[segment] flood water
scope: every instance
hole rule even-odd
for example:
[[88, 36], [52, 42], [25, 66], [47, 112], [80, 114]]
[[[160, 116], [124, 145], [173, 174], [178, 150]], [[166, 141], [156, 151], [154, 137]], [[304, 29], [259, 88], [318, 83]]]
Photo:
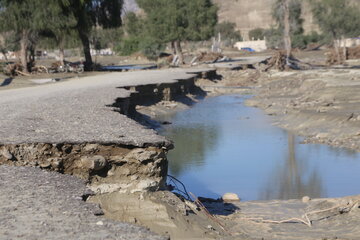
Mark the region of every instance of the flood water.
[[307, 196], [314, 198], [321, 197], [337, 197], [360, 194], [360, 154], [349, 150], [314, 144], [301, 144], [301, 138], [293, 135], [282, 129], [271, 125], [271, 119], [261, 110], [244, 105], [245, 96], [218, 96], [220, 97], [209, 98], [197, 104], [193, 108], [178, 113], [174, 116], [165, 116], [172, 124], [165, 127], [161, 133], [174, 141], [175, 149], [168, 154], [169, 164], [169, 174], [174, 176], [180, 180], [187, 186], [187, 190], [198, 196], [217, 198], [227, 192], [237, 193], [242, 200], [297, 199]]

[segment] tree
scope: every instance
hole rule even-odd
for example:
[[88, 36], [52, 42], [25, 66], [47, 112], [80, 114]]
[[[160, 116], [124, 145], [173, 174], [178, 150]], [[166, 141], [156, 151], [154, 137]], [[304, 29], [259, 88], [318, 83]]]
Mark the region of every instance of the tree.
[[93, 66], [93, 63], [90, 50], [90, 41], [89, 39], [91, 31], [93, 27], [102, 27], [106, 29], [120, 27], [122, 22], [121, 19], [121, 12], [123, 4], [123, 0], [62, 0], [61, 4], [68, 14], [72, 14], [76, 20], [76, 24], [75, 28], [78, 34], [83, 46], [83, 50], [85, 58], [85, 70], [91, 70]]
[[2, 9], [0, 16], [0, 22], [3, 27], [1, 30], [5, 32], [8, 31], [13, 31], [19, 36], [20, 46], [20, 60], [23, 67], [23, 72], [28, 72], [28, 68], [27, 64], [28, 60], [28, 55], [27, 53], [29, 45], [29, 41], [31, 33], [37, 29], [38, 23], [34, 21], [39, 11], [34, 10], [39, 6], [39, 0], [0, 0], [0, 9]]
[[242, 37], [240, 31], [238, 31], [235, 29], [236, 25], [235, 23], [224, 21], [226, 22], [218, 23], [215, 27], [215, 36], [221, 35], [220, 36], [223, 41], [230, 43], [225, 45], [232, 45], [234, 42], [242, 40]]
[[284, 29], [284, 44], [286, 52], [286, 61], [289, 66], [289, 60], [291, 53], [292, 45], [291, 45], [290, 26], [290, 15], [289, 4], [289, 0], [283, 0], [282, 5], [282, 6], [284, 10], [284, 17], [283, 21]]
[[8, 51], [17, 51], [18, 49], [18, 45], [16, 44], [17, 40], [17, 37], [14, 31], [8, 31], [6, 32], [2, 32], [0, 35], [0, 51], [4, 56], [4, 57], [7, 62], [7, 55], [6, 55]]
[[209, 0], [150, 0], [138, 0], [138, 5], [146, 12], [146, 26], [148, 29], [148, 33], [157, 43], [172, 43], [174, 53], [179, 56], [180, 63], [183, 63], [183, 55], [181, 47], [181, 41], [195, 41], [206, 40], [212, 37], [214, 32], [214, 28], [217, 22], [217, 7]]
[[106, 29], [119, 27], [121, 24], [121, 11], [124, 0], [50, 0], [46, 1], [40, 0], [0, 0], [0, 22], [3, 27], [0, 31], [13, 31], [19, 36], [20, 42], [20, 59], [25, 71], [27, 71], [28, 52], [29, 48], [33, 50], [36, 43], [31, 44], [30, 40], [32, 36], [36, 36], [40, 33], [46, 36], [52, 36], [58, 44], [63, 60], [63, 50], [66, 37], [73, 36], [73, 31], [76, 31], [82, 43], [85, 57], [85, 69], [89, 71], [92, 67], [92, 60], [90, 52], [90, 43], [89, 38], [91, 31], [94, 27], [101, 27]]
[[358, 25], [360, 22], [360, 13], [359, 6], [355, 5], [351, 5], [348, 0], [311, 0], [312, 10], [314, 17], [318, 24], [320, 28], [324, 33], [327, 33], [331, 36], [336, 53], [338, 62], [341, 62], [340, 46], [341, 38], [346, 37], [354, 37], [360, 35], [360, 29]]
[[265, 37], [265, 29], [261, 28], [256, 28], [252, 30], [249, 33], [249, 37], [252, 41], [252, 39], [256, 40], [258, 39], [263, 40]]
[[265, 34], [269, 43], [270, 47], [283, 47], [288, 50], [286, 50], [288, 55], [291, 50], [291, 39], [299, 35], [302, 35], [304, 31], [302, 25], [304, 20], [301, 18], [302, 10], [301, 0], [277, 0], [274, 5], [272, 14], [274, 19], [276, 22], [276, 26], [274, 26], [269, 30]]
[[64, 64], [64, 51], [66, 43], [70, 38], [74, 38], [74, 29], [77, 23], [75, 16], [65, 8], [66, 0], [48, 0], [46, 9], [43, 7], [35, 10], [38, 12], [35, 17], [34, 21], [38, 22], [37, 28], [39, 33], [39, 37], [45, 37], [53, 39], [55, 41], [55, 45], [59, 48], [59, 52], [60, 54], [59, 59], [62, 64]]

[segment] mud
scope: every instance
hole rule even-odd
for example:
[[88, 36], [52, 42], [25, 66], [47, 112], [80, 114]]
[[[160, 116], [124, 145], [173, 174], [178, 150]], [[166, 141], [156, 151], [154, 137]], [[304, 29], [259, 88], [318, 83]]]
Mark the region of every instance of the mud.
[[359, 196], [338, 199], [318, 199], [306, 201], [298, 200], [294, 200], [280, 201], [276, 200], [263, 202], [252, 202], [234, 203], [234, 206], [239, 209], [229, 215], [223, 215], [223, 203], [218, 203], [206, 204], [207, 208], [224, 223], [230, 235], [235, 239], [242, 239], [241, 236], [246, 236], [252, 239], [283, 240], [328, 240], [332, 239], [353, 240], [359, 239], [360, 230], [359, 225], [360, 221]]
[[204, 211], [196, 207], [194, 203], [181, 199], [172, 193], [167, 191], [160, 191], [152, 193], [123, 194], [119, 193], [104, 194], [91, 197], [90, 202], [97, 203], [101, 205], [106, 217], [115, 220], [123, 221], [131, 223], [135, 223], [149, 228], [156, 233], [163, 235], [169, 235], [173, 239], [223, 239], [230, 236], [221, 228], [217, 222], [208, 217]]

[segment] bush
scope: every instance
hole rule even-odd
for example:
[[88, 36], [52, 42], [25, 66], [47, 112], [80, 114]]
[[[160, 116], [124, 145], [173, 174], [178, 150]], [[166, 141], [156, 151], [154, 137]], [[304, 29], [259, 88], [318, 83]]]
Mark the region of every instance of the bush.
[[159, 57], [160, 53], [164, 50], [165, 46], [157, 41], [151, 38], [146, 38], [141, 41], [140, 42], [139, 47], [141, 51], [147, 58], [151, 60], [155, 60]]
[[265, 29], [261, 28], [256, 28], [254, 29], [249, 32], [249, 37], [251, 41], [252, 39], [256, 40], [261, 39], [259, 40], [264, 40], [265, 36]]
[[139, 44], [140, 46], [140, 40], [136, 37], [130, 37], [122, 40], [115, 48], [115, 50], [119, 55], [128, 56], [134, 53], [139, 51], [140, 49]]

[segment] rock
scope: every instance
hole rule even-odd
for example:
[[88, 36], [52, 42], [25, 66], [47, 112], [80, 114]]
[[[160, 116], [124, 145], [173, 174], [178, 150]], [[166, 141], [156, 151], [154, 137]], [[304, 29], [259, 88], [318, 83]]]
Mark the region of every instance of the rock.
[[81, 165], [82, 167], [97, 171], [101, 170], [102, 169], [107, 166], [107, 162], [105, 158], [103, 156], [99, 155], [94, 155], [96, 156], [85, 156], [81, 158]]
[[159, 183], [155, 181], [148, 179], [140, 181], [138, 184], [137, 184], [135, 189], [131, 190], [131, 193], [139, 192], [150, 191], [154, 191], [158, 190], [159, 186]]
[[310, 202], [311, 198], [308, 196], [304, 196], [302, 199], [303, 204], [304, 203], [306, 203]]
[[97, 144], [87, 144], [83, 149], [84, 151], [91, 152], [97, 150], [98, 146]]
[[320, 133], [316, 135], [316, 138], [320, 139], [327, 138], [329, 137], [329, 133], [322, 132], [324, 133]]
[[42, 168], [48, 168], [52, 165], [51, 164], [50, 162], [44, 162], [46, 163], [41, 163], [38, 165]]
[[208, 225], [207, 228], [211, 230], [215, 230], [215, 229], [212, 225]]
[[126, 162], [130, 162], [131, 159], [135, 159], [140, 162], [151, 161], [155, 161], [156, 156], [157, 158], [158, 153], [155, 151], [148, 150], [144, 149], [136, 149], [132, 151], [124, 158], [128, 161]]
[[12, 154], [5, 148], [0, 152], [2, 156], [3, 156], [8, 160], [13, 160], [14, 158], [13, 154]]
[[51, 166], [55, 169], [61, 168], [63, 164], [63, 159], [59, 158], [49, 158], [47, 161], [51, 163]]
[[222, 200], [225, 202], [231, 202], [240, 201], [240, 199], [237, 194], [233, 193], [226, 193], [222, 196]]

